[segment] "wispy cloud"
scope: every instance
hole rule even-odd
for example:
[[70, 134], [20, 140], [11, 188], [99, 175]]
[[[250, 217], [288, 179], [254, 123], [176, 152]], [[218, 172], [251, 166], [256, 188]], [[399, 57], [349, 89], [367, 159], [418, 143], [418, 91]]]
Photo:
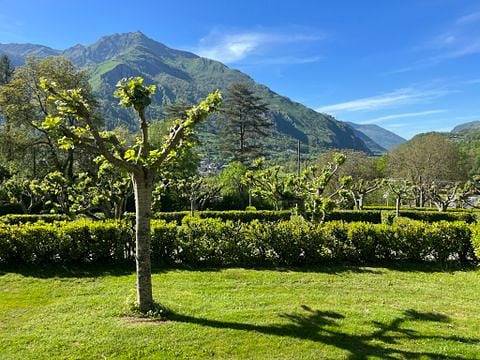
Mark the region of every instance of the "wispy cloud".
[[331, 113], [335, 114], [341, 112], [369, 111], [409, 104], [424, 103], [452, 92], [450, 90], [441, 88], [439, 89], [427, 89], [404, 88], [376, 96], [362, 98], [345, 102], [324, 106], [317, 109], [318, 112]]
[[21, 36], [20, 32], [22, 28], [23, 24], [19, 21], [6, 16], [0, 13], [0, 36], [7, 38], [13, 39], [16, 41], [20, 41], [25, 39]]
[[474, 12], [463, 16], [457, 19], [456, 23], [460, 25], [464, 25], [473, 23], [478, 22], [480, 22], [480, 11], [476, 12]]
[[[437, 109], [435, 110], [429, 110], [417, 112], [411, 112], [394, 114], [375, 118], [363, 121], [359, 121], [359, 123], [363, 124], [367, 124], [384, 123], [384, 122], [396, 119], [421, 117], [442, 113], [447, 112], [447, 110], [443, 109]], [[393, 126], [395, 125], [390, 125]]]
[[[201, 39], [198, 45], [193, 50], [201, 56], [217, 60], [226, 63], [235, 63], [246, 58], [251, 55], [264, 53], [270, 48], [284, 44], [290, 44], [319, 41], [325, 38], [325, 34], [317, 33], [258, 31], [227, 32], [218, 30], [214, 30], [207, 36]], [[291, 63], [304, 63], [317, 61], [321, 58], [317, 56], [301, 58], [301, 57], [280, 56], [271, 58], [270, 63], [287, 63], [289, 59]], [[267, 58], [264, 62], [267, 63]]]
[[480, 10], [460, 17], [452, 21], [447, 29], [425, 42], [420, 46], [415, 47], [414, 51], [422, 53], [422, 58], [406, 66], [386, 73], [387, 75], [392, 74], [398, 74], [430, 67], [438, 64], [444, 61], [457, 59], [478, 54], [480, 54], [480, 28], [478, 24], [480, 21]]

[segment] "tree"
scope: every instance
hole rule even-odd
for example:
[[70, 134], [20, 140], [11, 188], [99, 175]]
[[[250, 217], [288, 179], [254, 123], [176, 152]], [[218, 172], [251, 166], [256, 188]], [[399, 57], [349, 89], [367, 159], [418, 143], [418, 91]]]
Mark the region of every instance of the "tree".
[[[48, 101], [46, 92], [39, 87], [39, 79], [44, 78], [54, 82], [59, 90], [66, 90], [79, 87], [83, 89], [83, 95], [90, 103], [94, 104], [92, 92], [89, 85], [87, 73], [79, 70], [68, 60], [62, 57], [52, 57], [45, 59], [28, 58], [25, 65], [16, 69], [11, 81], [7, 84], [0, 87], [0, 108], [5, 119], [4, 131], [5, 129], [7, 160], [12, 159], [12, 148], [14, 153], [26, 152], [25, 156], [35, 169], [39, 160], [43, 161], [48, 165], [45, 173], [59, 171], [72, 182], [74, 175], [74, 160], [82, 152], [71, 148], [66, 151], [60, 149], [52, 133], [44, 129], [40, 125], [45, 117], [55, 111], [55, 105]], [[75, 120], [70, 114], [66, 119], [74, 127]], [[19, 138], [23, 139], [19, 145]]]
[[345, 185], [345, 181], [341, 178], [340, 184], [335, 191], [326, 194], [326, 190], [328, 185], [340, 168], [346, 161], [346, 155], [339, 153], [335, 153], [332, 160], [322, 167], [315, 165], [307, 167], [302, 173], [299, 178], [301, 195], [305, 200], [307, 211], [310, 211], [312, 215], [312, 220], [319, 217], [322, 222], [325, 219], [327, 212], [331, 210], [335, 205], [333, 200], [343, 189]]
[[298, 178], [295, 174], [287, 173], [283, 167], [279, 165], [270, 166], [266, 166], [264, 159], [261, 158], [254, 161], [253, 169], [248, 170], [245, 174], [245, 183], [249, 190], [249, 206], [251, 206], [251, 196], [257, 196], [273, 203], [275, 210], [283, 209], [285, 205], [292, 205], [298, 200], [297, 195]]
[[4, 85], [10, 82], [11, 79], [15, 70], [8, 56], [7, 55], [3, 55], [1, 56], [0, 57], [0, 85]]
[[236, 83], [229, 87], [222, 111], [222, 122], [221, 126], [222, 138], [222, 146], [225, 152], [236, 160], [246, 164], [253, 159], [262, 155], [262, 144], [261, 140], [269, 135], [269, 130], [273, 126], [267, 115], [269, 111], [267, 104], [258, 96], [253, 91], [247, 84], [241, 83]]
[[451, 182], [433, 182], [428, 190], [428, 196], [431, 201], [436, 205], [438, 210], [441, 212], [447, 211], [449, 207], [453, 204], [460, 202], [468, 196], [472, 192], [471, 183]]
[[198, 209], [203, 210], [206, 204], [220, 198], [221, 186], [218, 182], [217, 179], [211, 176], [197, 176], [199, 175], [179, 181], [175, 187], [182, 192], [183, 196], [187, 198], [190, 204], [190, 210], [191, 214]]
[[388, 179], [386, 182], [388, 189], [395, 197], [395, 202], [396, 216], [399, 217], [400, 215], [400, 209], [402, 204], [402, 200], [410, 197], [412, 193], [413, 189], [412, 185], [409, 181], [402, 179]]
[[465, 181], [467, 176], [467, 172], [463, 165], [462, 158], [458, 145], [448, 140], [444, 135], [434, 133], [416, 136], [408, 142], [399, 146], [388, 155], [388, 167], [391, 177], [396, 178], [402, 178], [411, 182], [414, 187], [416, 202], [417, 206], [424, 206], [426, 191], [431, 185], [433, 181]]
[[381, 187], [383, 183], [383, 179], [371, 179], [371, 180], [359, 178], [355, 179], [351, 176], [344, 180], [345, 188], [347, 194], [351, 197], [354, 202], [355, 209], [359, 210], [363, 210], [365, 196], [375, 191]]
[[[87, 96], [83, 88], [76, 88], [65, 90], [60, 88], [53, 82], [46, 79], [41, 79], [40, 86], [48, 95], [48, 103], [54, 106], [55, 112], [48, 114], [42, 123], [42, 128], [51, 134], [55, 134], [61, 147], [67, 149], [80, 146], [95, 155], [101, 155], [113, 165], [123, 169], [129, 173], [132, 179], [134, 190], [136, 217], [135, 233], [136, 241], [137, 297], [138, 308], [142, 313], [152, 309], [154, 305], [151, 280], [150, 241], [150, 228], [152, 196], [155, 175], [164, 164], [175, 159], [177, 150], [189, 145], [188, 141], [192, 134], [194, 126], [218, 108], [221, 102], [220, 91], [213, 92], [204, 100], [187, 111], [186, 119], [179, 119], [172, 127], [170, 133], [161, 147], [153, 149], [149, 136], [149, 125], [147, 121], [145, 111], [151, 102], [151, 97], [156, 89], [154, 85], [145, 86], [142, 77], [120, 79], [114, 95], [119, 99], [121, 105], [135, 110], [138, 116], [140, 133], [135, 143], [129, 146], [112, 132], [102, 131], [98, 128], [99, 116], [95, 104]], [[74, 122], [68, 121], [73, 118]]]

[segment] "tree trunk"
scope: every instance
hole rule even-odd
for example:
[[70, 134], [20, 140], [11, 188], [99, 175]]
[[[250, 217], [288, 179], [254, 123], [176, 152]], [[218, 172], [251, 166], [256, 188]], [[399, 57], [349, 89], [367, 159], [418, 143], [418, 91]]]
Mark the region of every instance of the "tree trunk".
[[137, 280], [137, 303], [141, 312], [146, 312], [152, 309], [153, 305], [152, 286], [151, 280], [150, 239], [151, 236], [150, 231], [151, 207], [153, 184], [153, 174], [149, 173], [145, 168], [142, 173], [133, 175], [133, 182], [135, 198], [136, 216], [136, 258]]
[[358, 199], [358, 210], [363, 210], [363, 194], [359, 196]]
[[396, 217], [399, 217], [400, 215], [401, 198], [402, 197], [397, 197], [396, 200]]

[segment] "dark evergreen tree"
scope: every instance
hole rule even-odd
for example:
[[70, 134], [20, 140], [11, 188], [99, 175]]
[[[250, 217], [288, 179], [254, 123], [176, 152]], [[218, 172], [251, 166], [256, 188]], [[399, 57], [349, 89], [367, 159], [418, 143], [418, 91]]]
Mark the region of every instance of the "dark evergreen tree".
[[222, 149], [227, 155], [232, 157], [236, 160], [246, 164], [258, 157], [263, 155], [264, 140], [270, 133], [272, 123], [267, 116], [269, 111], [267, 104], [258, 96], [254, 92], [247, 84], [241, 83], [235, 83], [229, 87], [223, 108], [220, 122]]
[[9, 83], [13, 75], [14, 69], [14, 68], [8, 56], [7, 55], [4, 55], [0, 56], [0, 85], [3, 85]]

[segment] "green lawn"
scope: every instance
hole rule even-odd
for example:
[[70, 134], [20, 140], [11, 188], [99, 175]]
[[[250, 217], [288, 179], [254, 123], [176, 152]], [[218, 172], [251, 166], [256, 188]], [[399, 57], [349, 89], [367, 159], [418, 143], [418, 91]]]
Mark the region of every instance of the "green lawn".
[[231, 269], [204, 271], [180, 270], [156, 271], [153, 279], [156, 298], [173, 310], [172, 320], [165, 322], [139, 321], [121, 316], [125, 302], [134, 284], [133, 271], [116, 268], [110, 271], [98, 269], [70, 271], [60, 269], [45, 271], [26, 270], [18, 272], [0, 271], [0, 359], [79, 359], [125, 358], [152, 359], [184, 358], [337, 359], [347, 358], [354, 359], [465, 359], [480, 358], [480, 270], [444, 271], [433, 267], [370, 268], [348, 267], [324, 268], [305, 270], [257, 270]]

